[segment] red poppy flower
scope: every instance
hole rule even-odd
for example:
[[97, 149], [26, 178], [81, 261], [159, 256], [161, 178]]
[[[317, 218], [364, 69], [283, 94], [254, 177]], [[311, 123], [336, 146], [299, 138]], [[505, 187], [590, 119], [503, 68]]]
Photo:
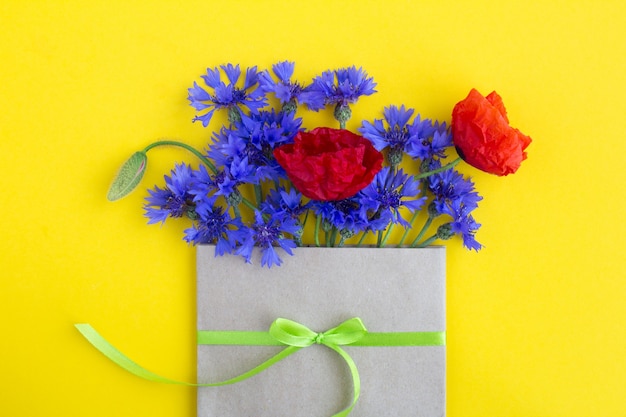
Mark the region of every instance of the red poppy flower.
[[314, 200], [331, 201], [349, 198], [371, 183], [374, 177], [382, 169], [383, 155], [375, 149], [369, 140], [347, 130], [327, 128], [315, 128], [309, 132], [299, 132], [295, 138], [293, 144], [284, 145], [274, 149], [274, 155], [278, 162], [285, 170], [293, 185], [305, 196]]
[[472, 89], [467, 97], [462, 101], [456, 104], [453, 110], [451, 125], [454, 143], [461, 157], [469, 164], [483, 171], [501, 176], [516, 172], [522, 162], [527, 156], [524, 151], [531, 142], [531, 138], [510, 126], [502, 99], [495, 91], [484, 98], [477, 90]]

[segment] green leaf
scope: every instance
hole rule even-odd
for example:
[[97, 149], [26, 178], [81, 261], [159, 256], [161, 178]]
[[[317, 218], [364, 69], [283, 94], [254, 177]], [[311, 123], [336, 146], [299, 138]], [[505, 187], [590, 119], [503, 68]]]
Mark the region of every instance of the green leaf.
[[123, 164], [110, 187], [106, 198], [110, 201], [115, 201], [122, 198], [132, 192], [139, 184], [143, 176], [147, 166], [147, 157], [145, 152], [136, 152]]

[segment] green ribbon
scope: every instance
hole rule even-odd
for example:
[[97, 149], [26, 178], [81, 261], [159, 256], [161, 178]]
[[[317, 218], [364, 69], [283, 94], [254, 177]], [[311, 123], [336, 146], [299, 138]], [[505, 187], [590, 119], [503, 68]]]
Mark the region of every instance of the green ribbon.
[[316, 344], [324, 345], [339, 354], [346, 363], [351, 373], [353, 384], [353, 401], [347, 408], [333, 415], [333, 417], [345, 417], [351, 412], [360, 395], [360, 380], [358, 370], [353, 360], [340, 346], [348, 345], [353, 346], [445, 346], [445, 332], [412, 332], [368, 333], [360, 318], [355, 317], [345, 321], [336, 327], [320, 333], [315, 332], [300, 323], [282, 318], [275, 319], [268, 332], [248, 331], [198, 331], [198, 344], [209, 345], [247, 345], [270, 346], [288, 346], [277, 354], [254, 368], [236, 377], [223, 381], [212, 383], [194, 383], [182, 382], [163, 377], [145, 369], [128, 358], [105, 339], [90, 324], [76, 324], [75, 326], [84, 337], [97, 349], [115, 363], [132, 374], [151, 381], [199, 387], [212, 387], [232, 384], [248, 379], [303, 348]]

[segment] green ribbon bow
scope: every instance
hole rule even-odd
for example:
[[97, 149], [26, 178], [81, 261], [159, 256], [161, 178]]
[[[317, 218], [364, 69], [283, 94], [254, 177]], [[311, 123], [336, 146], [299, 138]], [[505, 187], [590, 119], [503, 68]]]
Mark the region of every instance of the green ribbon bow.
[[353, 384], [353, 401], [347, 408], [333, 415], [333, 417], [345, 417], [352, 411], [360, 395], [360, 380], [358, 370], [353, 360], [340, 346], [348, 345], [357, 346], [440, 346], [445, 345], [445, 332], [414, 332], [368, 333], [361, 320], [356, 317], [345, 321], [338, 326], [318, 334], [300, 323], [282, 318], [275, 319], [268, 332], [246, 331], [198, 331], [198, 344], [215, 345], [275, 345], [287, 347], [274, 356], [252, 369], [236, 377], [221, 382], [200, 384], [177, 381], [160, 376], [138, 365], [114, 347], [89, 324], [76, 324], [75, 326], [84, 337], [97, 349], [115, 363], [132, 374], [151, 381], [200, 387], [210, 387], [227, 385], [237, 383], [253, 376], [301, 349], [316, 344], [321, 344], [335, 351], [343, 358], [351, 372]]
[[296, 322], [290, 320], [278, 318], [271, 326], [269, 331], [270, 335], [280, 342], [285, 344], [295, 351], [313, 344], [321, 344], [328, 347], [336, 352], [344, 359], [350, 370], [353, 382], [353, 400], [350, 406], [333, 416], [334, 417], [341, 417], [346, 416], [351, 412], [359, 397], [360, 393], [360, 379], [356, 365], [353, 360], [339, 345], [348, 345], [354, 343], [364, 337], [367, 331], [360, 318], [352, 318], [342, 323], [338, 326], [322, 333], [315, 333], [305, 326]]

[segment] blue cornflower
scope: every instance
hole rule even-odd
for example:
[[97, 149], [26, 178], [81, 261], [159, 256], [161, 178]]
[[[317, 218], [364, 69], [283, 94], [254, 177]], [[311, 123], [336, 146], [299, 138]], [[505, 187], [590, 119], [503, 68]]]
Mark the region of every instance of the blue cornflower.
[[248, 165], [255, 169], [255, 176], [257, 180], [277, 180], [286, 176], [283, 168], [278, 164], [273, 155], [273, 150], [282, 144], [292, 143], [295, 136], [300, 129], [302, 120], [294, 117], [293, 113], [283, 112], [263, 111], [256, 114], [242, 115], [241, 119], [228, 129], [225, 128], [213, 136], [213, 143], [209, 146], [208, 157], [213, 160], [218, 167], [229, 166], [236, 160], [246, 160]]
[[403, 106], [389, 106], [384, 109], [384, 121], [376, 118], [373, 123], [363, 121], [362, 126], [358, 130], [363, 136], [371, 141], [376, 149], [380, 151], [388, 148], [387, 159], [390, 166], [395, 167], [400, 164], [405, 153], [415, 159], [426, 160], [436, 157], [443, 158], [445, 154], [445, 149], [452, 145], [451, 136], [447, 130], [445, 123], [434, 122], [427, 118], [422, 120], [421, 115], [417, 115], [411, 123], [408, 122], [414, 113], [414, 109], [407, 109]]
[[387, 148], [389, 151], [387, 155], [388, 163], [393, 167], [397, 166], [401, 162], [403, 154], [411, 147], [413, 143], [421, 140], [419, 134], [424, 132], [423, 126], [430, 125], [430, 120], [421, 121], [419, 114], [411, 125], [407, 123], [414, 113], [414, 109], [405, 109], [403, 104], [401, 107], [393, 106], [386, 107], [383, 113], [387, 128], [381, 119], [375, 119], [373, 124], [367, 121], [363, 121], [361, 128], [358, 129], [363, 136], [371, 141], [376, 149], [381, 151]]
[[422, 208], [426, 200], [426, 197], [417, 198], [421, 192], [419, 180], [415, 180], [413, 176], [405, 174], [402, 170], [395, 172], [389, 167], [384, 167], [376, 176], [373, 182], [358, 193], [361, 205], [361, 215], [366, 218], [370, 219], [370, 226], [371, 230], [383, 230], [390, 222], [399, 223], [405, 227], [410, 227], [409, 223], [400, 215], [400, 208], [405, 207], [411, 213]]
[[267, 104], [264, 91], [259, 88], [257, 70], [256, 66], [247, 69], [243, 88], [235, 87], [241, 74], [239, 65], [226, 64], [220, 67], [224, 72], [229, 82], [227, 85], [220, 78], [219, 68], [207, 69], [207, 74], [202, 76], [206, 85], [213, 90], [213, 95], [195, 82], [193, 87], [188, 89], [188, 99], [197, 112], [204, 112], [194, 117], [193, 121], [201, 121], [204, 127], [208, 125], [215, 110], [220, 109], [229, 109], [229, 119], [232, 123], [240, 118], [242, 108], [248, 108], [253, 114]]
[[242, 184], [248, 183], [257, 184], [258, 182], [254, 175], [255, 169], [248, 165], [246, 158], [242, 160], [235, 158], [230, 164], [230, 166], [226, 166], [221, 170], [214, 174], [210, 174], [206, 168], [202, 165], [194, 173], [194, 180], [190, 190], [190, 194], [194, 195], [194, 201], [198, 202], [203, 200], [207, 197], [214, 195], [222, 195], [229, 201], [228, 197], [234, 194], [239, 194], [237, 187]]
[[234, 158], [229, 167], [225, 167], [225, 172], [237, 185], [247, 183], [254, 184], [258, 184], [258, 179], [256, 175], [256, 167], [250, 164], [247, 157], [241, 158]]
[[190, 243], [197, 244], [203, 244], [210, 243], [216, 245], [215, 254], [220, 256], [226, 253], [230, 253], [235, 249], [236, 245], [244, 240], [246, 236], [245, 227], [239, 217], [232, 218], [228, 214], [221, 206], [214, 205], [215, 196], [198, 204], [196, 210], [197, 218], [193, 226], [185, 230], [185, 235], [184, 240]]
[[193, 196], [190, 192], [193, 179], [193, 171], [189, 165], [181, 164], [176, 164], [174, 169], [171, 172], [171, 176], [164, 175], [166, 186], [164, 189], [156, 187], [152, 190], [148, 190], [150, 196], [146, 197], [145, 212], [145, 216], [149, 218], [148, 224], [152, 224], [160, 222], [163, 224], [168, 217], [183, 217], [185, 214], [191, 218], [195, 217], [195, 205], [193, 201]]
[[414, 134], [417, 140], [411, 141], [406, 148], [406, 153], [415, 159], [427, 160], [435, 157], [444, 158], [446, 148], [452, 146], [452, 136], [445, 123], [433, 122], [427, 118], [420, 122], [419, 114], [411, 127], [412, 134]]
[[264, 217], [260, 211], [255, 211], [255, 222], [251, 226], [247, 228], [247, 234], [242, 244], [235, 254], [242, 255], [250, 264], [253, 250], [255, 245], [259, 247], [262, 254], [261, 265], [269, 268], [273, 265], [280, 265], [282, 261], [275, 250], [274, 245], [280, 246], [288, 255], [293, 255], [292, 249], [297, 247], [293, 240], [284, 237], [284, 232], [293, 235], [299, 233], [300, 228], [296, 223], [296, 221], [285, 214], [277, 212]]
[[307, 105], [308, 108], [315, 111], [321, 110], [328, 105], [335, 105], [345, 107], [352, 103], [356, 102], [360, 96], [366, 95], [370, 95], [376, 92], [374, 88], [376, 85], [372, 77], [368, 77], [367, 73], [363, 69], [353, 66], [351, 67], [338, 69], [333, 71], [325, 71], [319, 76], [314, 78], [311, 85], [307, 87], [301, 97], [301, 102]]
[[303, 214], [309, 209], [310, 203], [304, 203], [302, 194], [293, 189], [286, 191], [282, 186], [277, 189], [271, 189], [266, 198], [260, 205], [260, 210], [264, 215], [275, 216], [273, 215], [284, 216], [293, 219], [298, 227], [298, 230], [294, 233], [292, 233], [294, 241], [298, 247], [302, 245], [303, 224], [300, 219]]
[[[438, 213], [443, 214], [449, 212], [447, 207], [455, 204], [463, 205], [467, 210], [471, 211], [478, 207], [478, 202], [483, 199], [475, 190], [474, 184], [470, 179], [465, 177], [457, 171], [453, 169], [449, 169], [432, 175], [427, 178], [428, 189], [434, 194], [434, 203]], [[440, 165], [437, 160], [436, 165]]]
[[322, 222], [341, 231], [348, 231], [354, 234], [358, 233], [367, 229], [369, 224], [367, 220], [363, 219], [360, 214], [361, 210], [361, 206], [359, 201], [355, 196], [344, 200], [326, 201], [311, 201], [311, 207], [315, 214], [321, 218]]
[[470, 250], [480, 250], [482, 246], [475, 238], [475, 234], [481, 226], [473, 217], [470, 213], [471, 209], [457, 200], [446, 206], [446, 212], [453, 218], [452, 222], [448, 223], [452, 232], [461, 236], [465, 247]]
[[384, 108], [383, 114], [388, 127], [386, 128], [382, 119], [375, 119], [373, 124], [368, 121], [363, 121], [361, 126], [358, 130], [365, 138], [369, 139], [377, 150], [381, 151], [387, 148], [404, 152], [408, 143], [417, 139], [409, 129], [408, 122], [414, 113], [414, 109], [405, 109], [404, 105], [399, 107], [393, 105]]
[[303, 199], [302, 194], [298, 192], [293, 188], [288, 191], [281, 187], [277, 190], [275, 189], [271, 189], [266, 199], [261, 206], [261, 212], [266, 213], [282, 212], [293, 218], [298, 220], [302, 214], [306, 212], [309, 208], [310, 203], [303, 203]]
[[226, 127], [222, 127], [219, 132], [214, 132], [206, 154], [209, 159], [213, 161], [214, 165], [218, 168], [222, 168], [229, 165], [235, 157], [240, 157], [245, 155], [246, 141], [236, 135], [233, 130]]
[[259, 72], [259, 82], [261, 89], [265, 92], [273, 92], [283, 106], [283, 110], [291, 112], [295, 111], [301, 95], [304, 91], [303, 85], [291, 81], [295, 66], [294, 62], [283, 61], [273, 65], [272, 70], [278, 79], [276, 82], [267, 71]]
[[215, 174], [210, 174], [204, 165], [200, 165], [197, 171], [194, 171], [194, 180], [189, 191], [194, 197], [194, 202], [200, 202], [217, 194], [223, 194], [224, 186], [229, 187], [230, 179], [223, 170]]
[[[434, 197], [433, 201], [434, 213], [430, 215], [435, 217], [437, 213], [450, 216], [453, 220], [447, 226], [451, 233], [462, 235], [464, 246], [469, 249], [479, 250], [482, 246], [475, 240], [474, 235], [481, 225], [475, 221], [470, 213], [478, 207], [478, 202], [483, 198], [475, 191], [474, 184], [470, 179], [465, 177], [454, 169], [449, 169], [442, 172], [434, 174], [427, 178], [427, 183], [429, 190], [433, 193]], [[440, 166], [440, 161], [434, 161], [430, 164], [435, 168]]]
[[236, 124], [235, 128], [239, 136], [247, 139], [256, 147], [261, 150], [272, 149], [286, 143], [290, 143], [301, 128], [302, 118], [294, 118], [293, 113], [272, 110], [270, 111], [262, 111], [249, 117], [243, 117], [240, 123]]
[[453, 146], [452, 135], [445, 122], [440, 123], [436, 120], [433, 126], [435, 130], [430, 144], [431, 155], [435, 156], [441, 159], [445, 158], [445, 152], [447, 148]]

